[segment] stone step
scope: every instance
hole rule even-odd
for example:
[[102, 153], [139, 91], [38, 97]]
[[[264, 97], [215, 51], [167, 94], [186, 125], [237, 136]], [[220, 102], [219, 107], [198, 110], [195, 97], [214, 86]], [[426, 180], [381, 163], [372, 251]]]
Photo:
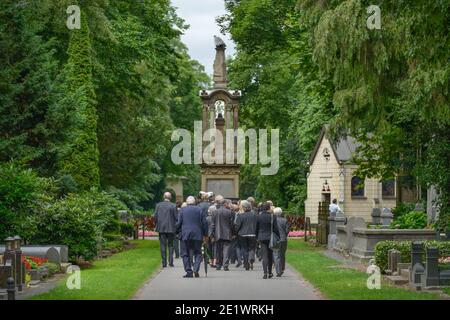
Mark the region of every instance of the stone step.
[[409, 283], [409, 282], [408, 278], [404, 278], [403, 276], [388, 276], [386, 277], [389, 282], [395, 285], [403, 285]]

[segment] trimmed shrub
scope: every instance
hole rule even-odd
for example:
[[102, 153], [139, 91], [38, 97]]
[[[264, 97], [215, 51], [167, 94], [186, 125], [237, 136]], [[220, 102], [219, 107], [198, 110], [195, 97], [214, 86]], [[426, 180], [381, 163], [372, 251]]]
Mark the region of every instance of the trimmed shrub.
[[[401, 259], [401, 263], [409, 263], [411, 260], [411, 245], [412, 241], [381, 241], [376, 244], [375, 249], [375, 264], [380, 268], [381, 272], [385, 272], [387, 268], [388, 264], [388, 252], [391, 248], [400, 251]], [[439, 249], [440, 255], [445, 254], [447, 255], [450, 254], [450, 241], [424, 241], [425, 248], [430, 247], [436, 247]]]
[[28, 220], [29, 216], [38, 214], [48, 206], [49, 202], [53, 201], [53, 198], [57, 190], [54, 180], [40, 177], [31, 169], [25, 169], [18, 165], [13, 163], [0, 163], [0, 240], [12, 235], [20, 235], [25, 241], [33, 236], [36, 231], [36, 227], [33, 221]]
[[35, 243], [55, 243], [67, 245], [69, 248], [69, 257], [71, 261], [75, 261], [82, 257], [85, 260], [91, 260], [97, 256], [98, 250], [104, 240], [105, 234], [109, 233], [114, 234], [119, 236], [118, 210], [124, 208], [123, 204], [110, 195], [104, 192], [98, 192], [94, 190], [80, 194], [72, 194], [53, 203], [37, 217], [34, 220], [37, 230], [36, 234], [31, 241]]
[[49, 262], [43, 264], [44, 267], [47, 267], [48, 270], [50, 275], [53, 275], [60, 272], [60, 268], [57, 264]]

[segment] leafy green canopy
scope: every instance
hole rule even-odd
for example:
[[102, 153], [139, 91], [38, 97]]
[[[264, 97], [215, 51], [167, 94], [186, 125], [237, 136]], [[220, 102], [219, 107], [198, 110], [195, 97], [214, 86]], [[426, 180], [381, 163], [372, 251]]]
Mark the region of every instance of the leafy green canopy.
[[450, 210], [450, 174], [448, 168], [450, 161], [450, 115], [449, 100], [450, 66], [448, 55], [450, 48], [449, 32], [450, 8], [448, 1], [408, 1], [404, 0], [384, 1], [380, 4], [381, 14], [381, 30], [368, 30], [366, 26], [368, 1], [354, 0], [320, 2], [308, 0], [299, 0], [299, 9], [313, 36], [313, 58], [322, 73], [332, 78], [334, 87], [333, 102], [340, 114], [334, 124], [348, 129], [362, 144], [356, 159], [362, 176], [392, 177], [397, 174], [417, 176], [419, 184], [427, 187], [434, 184], [440, 192], [439, 205], [441, 211], [439, 227], [444, 228], [449, 224]]
[[[120, 0], [116, 1], [97, 0], [63, 1], [40, 0], [20, 3], [8, 0], [1, 3], [0, 40], [1, 45], [0, 62], [2, 66], [0, 81], [0, 161], [16, 160], [37, 170], [41, 175], [57, 177], [72, 192], [88, 190], [94, 185], [118, 195], [132, 208], [151, 205], [148, 201], [164, 189], [164, 177], [171, 173], [186, 175], [186, 169], [173, 167], [168, 160], [171, 145], [170, 134], [174, 127], [187, 127], [200, 117], [200, 102], [197, 97], [198, 91], [208, 80], [201, 66], [188, 56], [186, 47], [180, 43], [180, 35], [187, 27], [177, 15], [169, 0], [143, 1]], [[74, 4], [81, 6], [82, 30], [67, 30], [67, 7]], [[193, 180], [197, 180], [198, 170], [191, 170]]]

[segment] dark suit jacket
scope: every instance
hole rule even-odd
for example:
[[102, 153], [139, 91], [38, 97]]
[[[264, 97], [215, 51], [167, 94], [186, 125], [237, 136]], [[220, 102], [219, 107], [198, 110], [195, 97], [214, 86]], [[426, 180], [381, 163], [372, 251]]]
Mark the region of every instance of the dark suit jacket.
[[156, 226], [156, 231], [160, 233], [175, 233], [176, 231], [177, 212], [176, 205], [168, 201], [164, 201], [157, 204], [155, 210], [155, 214], [154, 214]]
[[208, 226], [208, 236], [211, 237], [212, 237], [212, 221], [213, 217], [212, 215], [208, 215], [206, 218], [206, 219]]
[[219, 240], [231, 240], [234, 233], [234, 216], [233, 212], [229, 209], [223, 207], [219, 207], [213, 214], [212, 225], [211, 224], [212, 230], [212, 234], [216, 241]]
[[189, 205], [181, 209], [179, 217], [177, 224], [177, 229], [181, 231], [181, 240], [197, 240], [202, 241], [203, 237], [208, 235], [208, 227], [206, 219], [202, 212], [201, 208], [194, 205]]
[[290, 227], [288, 222], [286, 218], [282, 217], [277, 217], [277, 222], [280, 235], [280, 241], [287, 241], [288, 236]]
[[256, 225], [256, 234], [257, 240], [262, 241], [270, 241], [271, 235], [271, 230], [279, 236], [280, 235], [278, 227], [277, 220], [275, 216], [267, 212], [263, 212], [257, 216]]
[[203, 201], [198, 204], [198, 205], [202, 210], [202, 211], [206, 218], [208, 214], [208, 210], [209, 208], [212, 204], [209, 202], [207, 201]]
[[237, 215], [236, 224], [236, 231], [239, 236], [250, 235], [256, 235], [256, 220], [257, 216], [252, 211], [248, 211]]

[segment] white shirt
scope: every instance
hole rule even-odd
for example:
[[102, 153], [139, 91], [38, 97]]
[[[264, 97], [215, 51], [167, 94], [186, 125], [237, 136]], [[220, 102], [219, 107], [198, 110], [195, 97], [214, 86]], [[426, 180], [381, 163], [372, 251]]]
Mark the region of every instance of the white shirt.
[[329, 209], [330, 215], [335, 216], [339, 210], [340, 211], [341, 211], [340, 207], [336, 204], [332, 203], [329, 205]]

